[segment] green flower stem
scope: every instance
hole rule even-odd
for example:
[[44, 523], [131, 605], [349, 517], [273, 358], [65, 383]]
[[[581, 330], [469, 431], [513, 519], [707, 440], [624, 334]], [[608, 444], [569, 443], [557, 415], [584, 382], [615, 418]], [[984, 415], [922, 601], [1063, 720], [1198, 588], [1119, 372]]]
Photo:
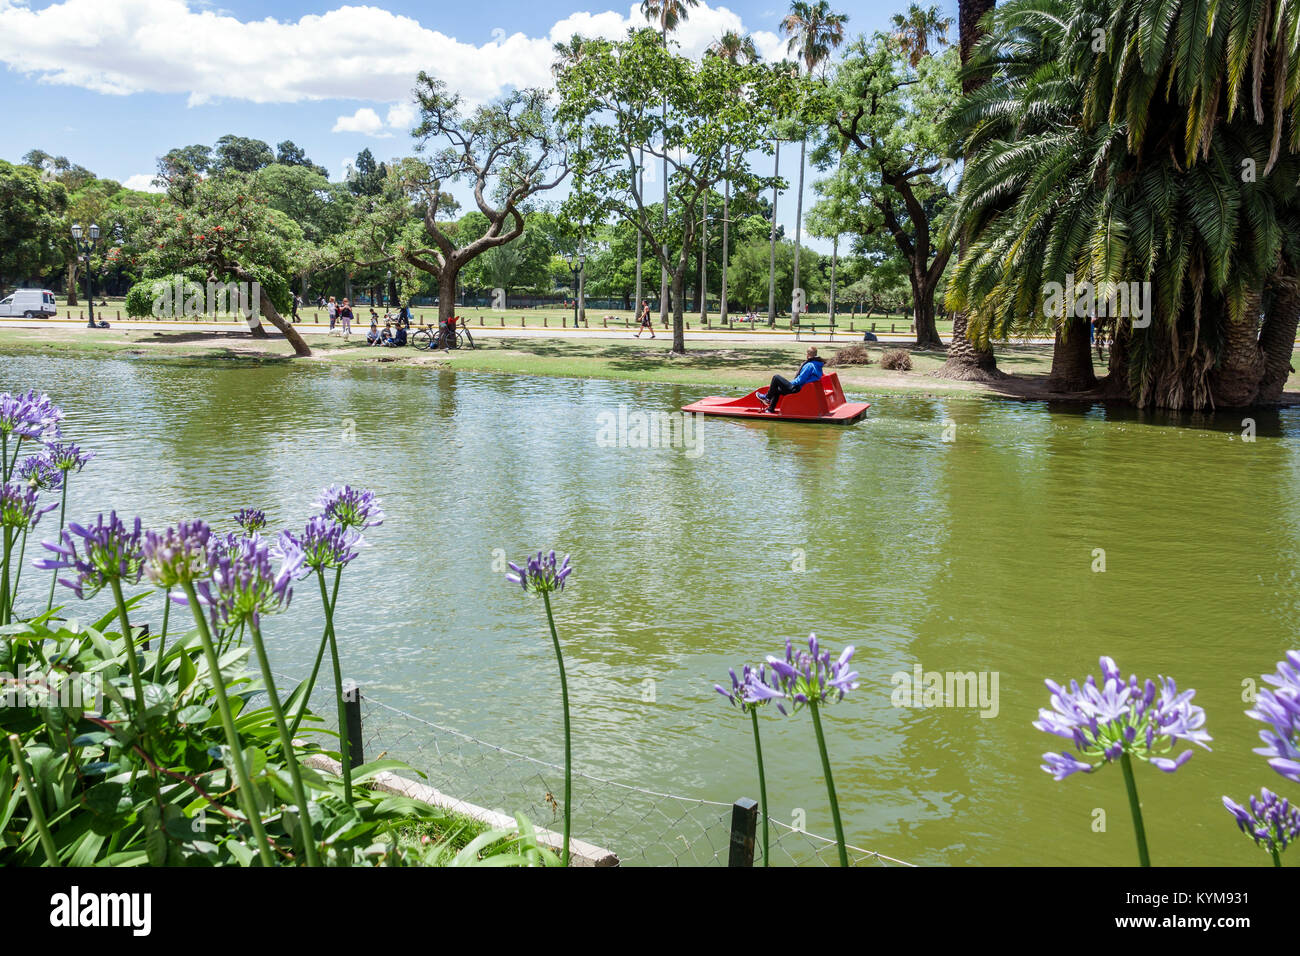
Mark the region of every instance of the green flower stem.
[[565, 773], [562, 865], [568, 867], [570, 859], [571, 808], [571, 771], [572, 767], [570, 714], [567, 682], [562, 653], [554, 621], [548, 591], [542, 590], [542, 595], [559, 668], [562, 695], [565, 745]]
[[47, 821], [29, 770], [22, 752], [19, 739], [16, 734], [9, 734], [8, 739], [10, 751], [26, 795], [27, 800], [48, 864], [52, 867], [60, 866], [56, 847], [48, 826]]
[[1282, 865], [1279, 852], [1274, 844], [1270, 849], [1271, 854], [1274, 866], [1280, 868]]
[[[311, 673], [306, 683], [306, 689], [296, 715], [290, 728], [291, 734], [296, 733], [303, 718], [308, 709], [310, 697], [327, 647], [332, 626], [332, 617], [334, 608], [336, 604], [341, 572], [341, 568], [336, 570], [332, 596], [327, 603], [322, 592], [322, 598], [326, 620], [326, 624]], [[323, 574], [319, 573], [323, 583]]]
[[10, 582], [9, 578], [12, 547], [12, 529], [5, 527], [3, 531], [3, 556], [0, 560], [0, 625], [7, 625], [10, 621]]
[[845, 867], [849, 866], [846, 844], [827, 750], [817, 702], [810, 698], [809, 703], [821, 758], [835, 830], [840, 866]]
[[[327, 608], [327, 624], [326, 629], [334, 678], [338, 729], [345, 800], [348, 804], [352, 805], [352, 771], [350, 755], [350, 745], [343, 694], [341, 670], [333, 622], [333, 606]], [[318, 579], [323, 600], [327, 597], [323, 572], [318, 570]]]
[[268, 867], [276, 865], [262, 821], [235, 726], [211, 633], [202, 611], [193, 583], [185, 580], [182, 585], [198, 628], [200, 640], [206, 657], [224, 731], [239, 785], [237, 797], [250, 826], [263, 865]]
[[1121, 754], [1121, 766], [1124, 776], [1127, 794], [1134, 826], [1140, 866], [1147, 867], [1151, 865], [1148, 851], [1144, 825], [1129, 753], [1126, 751]]
[[757, 708], [751, 708], [750, 712], [752, 720], [753, 732], [757, 763], [759, 783], [761, 811], [763, 818], [763, 867], [770, 866], [769, 823], [767, 795], [763, 760], [761, 747]]
[[319, 862], [309, 805], [299, 766], [272, 673], [259, 626], [250, 621], [250, 633], [259, 661], [269, 703], [280, 739], [298, 807], [300, 827], [308, 866], [319, 866]]
[[[61, 542], [65, 521], [69, 472], [64, 472], [60, 509], [59, 530], [56, 541]], [[51, 582], [47, 605], [47, 613], [52, 610], [53, 600], [58, 579], [58, 568], [51, 571]]]
[[146, 706], [142, 678], [136, 656], [136, 647], [132, 633], [120, 580], [113, 577], [111, 585], [123, 633], [127, 662], [141, 725], [141, 732], [144, 737], [145, 718], [144, 713]]
[[23, 568], [23, 562], [25, 554], [25, 548], [29, 533], [29, 529], [25, 528], [22, 533], [19, 549], [19, 555], [15, 570], [14, 580], [12, 590], [13, 602], [16, 603], [16, 598]]
[[152, 678], [153, 683], [160, 683], [161, 679], [166, 639], [167, 635], [171, 602], [170, 589], [166, 589], [164, 596], [164, 606], [159, 645]]

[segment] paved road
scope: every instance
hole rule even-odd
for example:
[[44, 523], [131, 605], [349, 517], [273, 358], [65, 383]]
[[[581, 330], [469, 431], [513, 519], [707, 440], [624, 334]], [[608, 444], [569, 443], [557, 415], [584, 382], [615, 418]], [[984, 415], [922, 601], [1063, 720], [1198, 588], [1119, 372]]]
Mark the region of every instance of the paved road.
[[[814, 343], [847, 344], [861, 340], [861, 332], [838, 331], [832, 336], [824, 329], [796, 334], [785, 330], [746, 330], [692, 329], [684, 332], [689, 341], [728, 342], [738, 344], [789, 344], [795, 341]], [[556, 328], [481, 326], [470, 324], [470, 329], [476, 338], [562, 338], [633, 341], [633, 330], [618, 328]], [[244, 327], [243, 323], [110, 319], [111, 330], [227, 332], [240, 332]], [[62, 330], [79, 330], [95, 335], [97, 330], [87, 329], [83, 321], [64, 319], [48, 319], [0, 318], [0, 328], [58, 328]], [[904, 333], [878, 333], [878, 340], [885, 344], [914, 342], [914, 336]], [[300, 323], [295, 327], [305, 336], [329, 334], [326, 324]], [[1051, 338], [1032, 338], [1015, 344], [1052, 345]], [[354, 334], [364, 335], [369, 323], [353, 323]], [[671, 332], [657, 328], [655, 342], [671, 337]], [[268, 323], [263, 323], [270, 335], [280, 334]], [[648, 335], [642, 334], [641, 341], [651, 341]]]

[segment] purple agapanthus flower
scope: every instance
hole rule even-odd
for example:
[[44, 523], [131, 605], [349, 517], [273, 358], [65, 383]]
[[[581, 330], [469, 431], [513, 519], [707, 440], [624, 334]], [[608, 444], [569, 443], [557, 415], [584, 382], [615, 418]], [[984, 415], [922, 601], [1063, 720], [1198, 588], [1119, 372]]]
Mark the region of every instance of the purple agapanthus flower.
[[715, 690], [744, 712], [749, 713], [773, 699], [780, 699], [782, 694], [770, 685], [766, 665], [755, 667], [745, 663], [742, 669], [742, 673], [738, 676], [734, 668], [729, 670], [732, 685], [730, 690], [718, 684], [714, 685]]
[[1300, 807], [1293, 806], [1288, 799], [1280, 798], [1266, 788], [1261, 788], [1259, 796], [1252, 795], [1249, 799], [1249, 811], [1224, 795], [1223, 800], [1225, 808], [1235, 817], [1241, 831], [1252, 837], [1257, 844], [1272, 852], [1279, 852], [1300, 838]]
[[507, 581], [520, 585], [524, 591], [539, 594], [550, 593], [563, 590], [567, 579], [572, 571], [569, 555], [565, 555], [561, 561], [557, 561], [557, 553], [552, 550], [545, 554], [540, 551], [534, 556], [530, 557], [523, 567], [513, 562], [508, 563], [512, 571], [506, 575]]
[[249, 508], [243, 508], [233, 516], [233, 521], [249, 535], [255, 534], [265, 529], [267, 522], [264, 510]]
[[57, 490], [61, 488], [64, 478], [64, 472], [58, 468], [50, 457], [48, 452], [26, 457], [18, 468], [18, 478], [33, 488], [39, 490]]
[[359, 549], [367, 545], [362, 536], [355, 528], [350, 528], [319, 514], [309, 519], [301, 536], [288, 531], [281, 532], [272, 555], [287, 561], [296, 552], [302, 556], [299, 568], [320, 571], [327, 569], [341, 569], [358, 556]]
[[45, 570], [54, 569], [74, 572], [74, 577], [60, 578], [60, 583], [71, 589], [82, 599], [92, 596], [111, 581], [117, 580], [127, 584], [137, 583], [140, 579], [143, 561], [141, 522], [137, 516], [129, 527], [113, 511], [106, 520], [101, 513], [95, 523], [87, 527], [71, 522], [58, 542], [42, 542], [54, 557], [35, 560], [34, 566]]
[[207, 608], [215, 627], [232, 629], [247, 621], [254, 627], [260, 627], [260, 615], [276, 613], [288, 609], [292, 595], [291, 581], [300, 574], [303, 558], [302, 551], [291, 548], [283, 552], [278, 567], [273, 566], [271, 548], [256, 537], [232, 536], [211, 549], [212, 563], [210, 576], [196, 584], [196, 590], [201, 604]]
[[41, 516], [58, 506], [53, 504], [43, 507], [39, 503], [39, 495], [37, 489], [29, 483], [10, 482], [0, 485], [0, 526], [17, 531], [29, 531], [36, 527]]
[[1032, 724], [1039, 730], [1072, 740], [1078, 753], [1088, 761], [1066, 752], [1044, 754], [1042, 769], [1059, 781], [1076, 772], [1089, 772], [1128, 753], [1166, 772], [1174, 772], [1191, 758], [1192, 750], [1185, 750], [1174, 757], [1167, 756], [1180, 739], [1209, 749], [1203, 708], [1190, 703], [1195, 691], [1178, 692], [1174, 679], [1161, 676], [1158, 683], [1148, 679], [1140, 686], [1135, 675], [1124, 682], [1113, 659], [1103, 656], [1100, 660], [1103, 678], [1100, 687], [1090, 674], [1081, 685], [1072, 680], [1067, 689], [1048, 679], [1045, 683], [1051, 692], [1051, 709], [1040, 709], [1039, 719]]
[[29, 438], [41, 441], [52, 440], [59, 437], [59, 422], [63, 417], [63, 413], [47, 395], [33, 390], [15, 395], [8, 393], [0, 394], [0, 435], [7, 437]]
[[214, 537], [209, 526], [201, 520], [181, 522], [161, 533], [147, 532], [143, 543], [144, 573], [155, 585], [169, 590], [205, 579], [211, 573], [211, 551]]
[[[846, 693], [859, 687], [858, 672], [850, 670], [849, 663], [855, 652], [854, 646], [846, 646], [838, 657], [832, 661], [830, 651], [822, 649], [814, 633], [809, 636], [808, 651], [800, 648], [796, 651], [787, 637], [784, 659], [768, 656], [767, 664], [772, 670], [772, 680], [761, 686], [751, 682], [750, 690], [757, 695], [773, 691], [769, 698], [792, 702], [793, 712], [810, 703], [823, 704], [842, 700]], [[777, 708], [783, 715], [787, 713], [783, 703], [778, 703]]]
[[362, 529], [382, 525], [385, 515], [373, 491], [344, 485], [340, 487], [332, 485], [320, 493], [313, 506], [320, 508], [324, 517], [331, 519], [346, 529]]
[[1300, 651], [1292, 650], [1286, 653], [1286, 659], [1278, 663], [1276, 674], [1263, 676], [1263, 680], [1277, 689], [1262, 689], [1257, 696], [1254, 708], [1246, 712], [1247, 716], [1271, 725], [1269, 729], [1259, 731], [1266, 746], [1253, 752], [1271, 758], [1268, 763], [1277, 773], [1294, 782], [1300, 783]]
[[94, 457], [95, 452], [84, 452], [75, 444], [69, 443], [55, 442], [47, 445], [45, 455], [57, 469], [65, 473], [75, 471], [79, 473], [86, 463]]

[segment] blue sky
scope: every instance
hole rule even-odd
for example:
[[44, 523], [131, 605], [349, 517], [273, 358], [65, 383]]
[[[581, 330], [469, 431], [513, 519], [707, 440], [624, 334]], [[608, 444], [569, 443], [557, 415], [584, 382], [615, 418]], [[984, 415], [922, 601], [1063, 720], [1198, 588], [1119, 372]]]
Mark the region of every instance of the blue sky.
[[[339, 179], [346, 161], [368, 146], [378, 159], [410, 153], [408, 92], [416, 70], [432, 71], [472, 100], [488, 99], [511, 86], [549, 82], [550, 43], [576, 33], [615, 35], [640, 16], [632, 2], [565, 0], [449, 2], [297, 0], [0, 0], [0, 102], [4, 104], [0, 158], [16, 161], [32, 147], [68, 157], [101, 175], [142, 187], [153, 174], [157, 157], [174, 146], [211, 142], [228, 132], [276, 143], [290, 138]], [[769, 58], [782, 49], [777, 26], [786, 6], [769, 0], [702, 1], [678, 33], [685, 52], [698, 52], [728, 27], [750, 31]], [[833, 5], [850, 16], [851, 34], [883, 28], [905, 0], [881, 4], [847, 0]], [[779, 217], [793, 230], [793, 195]], [[940, 7], [955, 18], [955, 0], [944, 0]]]

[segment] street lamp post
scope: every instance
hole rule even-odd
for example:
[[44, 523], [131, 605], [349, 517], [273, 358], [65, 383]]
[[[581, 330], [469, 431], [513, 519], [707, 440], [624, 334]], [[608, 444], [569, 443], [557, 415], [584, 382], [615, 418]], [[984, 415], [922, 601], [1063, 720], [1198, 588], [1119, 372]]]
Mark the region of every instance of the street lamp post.
[[580, 254], [576, 256], [569, 254], [566, 258], [573, 274], [574, 329], [579, 328], [578, 316], [579, 312], [578, 292], [579, 286], [579, 278], [585, 266], [585, 255]]
[[393, 292], [393, 273], [389, 269], [386, 274], [386, 280], [385, 295], [389, 301], [389, 308], [396, 306], [396, 298]]
[[86, 231], [87, 238], [83, 239], [83, 227], [78, 223], [74, 223], [70, 229], [76, 246], [85, 259], [86, 289], [88, 317], [88, 327], [95, 328], [93, 309], [93, 294], [91, 264], [91, 255], [101, 233], [98, 225], [92, 223]]

